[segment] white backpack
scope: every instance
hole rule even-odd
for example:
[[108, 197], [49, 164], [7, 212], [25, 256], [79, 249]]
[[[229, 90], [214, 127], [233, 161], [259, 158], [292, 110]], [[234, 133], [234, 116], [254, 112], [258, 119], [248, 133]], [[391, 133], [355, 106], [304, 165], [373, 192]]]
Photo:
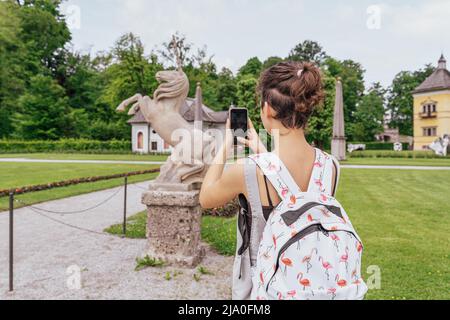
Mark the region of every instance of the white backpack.
[[308, 299], [363, 299], [367, 291], [367, 286], [361, 278], [361, 259], [363, 246], [345, 211], [336, 199], [332, 195], [332, 169], [329, 164], [335, 161], [327, 154], [316, 148], [316, 160], [307, 192], [302, 192], [293, 179], [285, 166], [275, 154], [269, 153], [249, 156], [255, 162], [277, 191], [282, 201], [274, 210], [267, 222], [259, 248], [256, 266], [252, 271], [252, 279], [253, 285], [251, 298], [256, 300], [279, 299], [303, 300]]

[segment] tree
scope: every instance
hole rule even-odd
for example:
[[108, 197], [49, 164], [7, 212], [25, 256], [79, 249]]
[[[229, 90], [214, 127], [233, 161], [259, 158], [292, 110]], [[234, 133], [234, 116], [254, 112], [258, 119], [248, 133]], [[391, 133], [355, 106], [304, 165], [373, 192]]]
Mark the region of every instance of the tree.
[[20, 97], [19, 103], [23, 111], [20, 114], [16, 115], [17, 129], [20, 136], [25, 139], [32, 139], [55, 140], [64, 137], [70, 136], [71, 132], [68, 132], [68, 128], [71, 128], [70, 117], [70, 109], [68, 106], [68, 99], [65, 95], [65, 90], [54, 80], [50, 76], [36, 75], [30, 81], [30, 87], [27, 93]]
[[258, 132], [261, 128], [262, 130], [262, 125], [260, 117], [260, 109], [258, 105], [257, 98], [256, 90], [258, 82], [254, 77], [248, 75], [241, 78], [237, 83], [237, 102], [239, 107], [246, 108], [248, 109], [249, 116]]
[[283, 59], [281, 57], [274, 56], [267, 58], [263, 63], [262, 67], [262, 71], [263, 71], [277, 64], [278, 63], [283, 61]]
[[218, 84], [216, 90], [217, 101], [219, 110], [228, 110], [231, 105], [238, 102], [237, 97], [237, 84], [232, 72], [228, 68], [223, 68], [221, 72], [218, 75], [218, 81], [217, 79]]
[[369, 142], [375, 140], [375, 135], [379, 133], [383, 130], [383, 123], [385, 111], [384, 107], [386, 90], [378, 83], [374, 83], [366, 95], [364, 95], [357, 107], [354, 117], [355, 117], [355, 122], [350, 124], [353, 134], [353, 140], [358, 141]]
[[173, 36], [168, 42], [163, 42], [161, 46], [162, 48], [157, 51], [161, 59], [164, 63], [169, 63], [173, 66], [176, 66], [177, 62], [177, 58], [175, 55], [175, 48], [178, 52], [180, 61], [182, 67], [192, 63], [192, 59], [190, 53], [193, 47], [192, 43], [188, 42], [185, 35], [181, 34], [177, 31]]
[[411, 136], [413, 135], [413, 101], [412, 92], [429, 76], [433, 73], [434, 69], [432, 65], [428, 64], [424, 68], [412, 72], [410, 71], [402, 71], [396, 75], [388, 91], [388, 99], [387, 108], [391, 118], [389, 125], [392, 128], [398, 128], [400, 133], [401, 134]]
[[301, 43], [297, 44], [289, 53], [288, 60], [307, 62], [313, 62], [317, 64], [321, 64], [325, 59], [327, 55], [320, 44], [314, 41], [310, 40], [306, 40]]
[[318, 148], [329, 148], [332, 136], [333, 118], [335, 99], [335, 93], [336, 79], [325, 69], [323, 77], [323, 83], [325, 94], [325, 98], [323, 104], [316, 107], [307, 125], [306, 132], [307, 140], [314, 143]]
[[0, 2], [0, 138], [7, 137], [13, 133], [13, 128], [11, 120], [13, 113], [18, 112], [17, 99], [17, 95], [21, 95], [25, 87], [25, 81], [26, 77], [24, 69], [24, 46], [20, 40], [21, 26], [21, 22], [17, 7], [14, 3], [10, 1]]
[[133, 34], [129, 33], [119, 38], [112, 50], [112, 63], [102, 72], [101, 77], [104, 83], [103, 88], [100, 95], [96, 101], [95, 106], [97, 113], [101, 112], [102, 116], [98, 118], [107, 124], [104, 126], [97, 123], [99, 127], [105, 127], [109, 123], [109, 128], [113, 127], [116, 128], [116, 138], [123, 139], [129, 139], [129, 126], [126, 121], [128, 120], [129, 116], [115, 112], [116, 107], [124, 100], [132, 96], [137, 93], [148, 95], [152, 94], [158, 87], [158, 83], [155, 77], [156, 73], [162, 70], [163, 66], [158, 61], [156, 54], [146, 58], [144, 51], [144, 47], [140, 39]]
[[[59, 56], [64, 47], [71, 39], [71, 35], [63, 16], [60, 11], [59, 7], [62, 0], [25, 0], [23, 1], [17, 1], [20, 7], [19, 13], [21, 18], [22, 26], [20, 35], [20, 39], [25, 45], [27, 49], [27, 69], [34, 74], [41, 72], [56, 72], [58, 65]], [[41, 70], [42, 66], [46, 69]]]
[[255, 78], [259, 78], [259, 76], [262, 70], [262, 63], [257, 57], [253, 57], [248, 60], [239, 70], [238, 74], [238, 78], [246, 76], [251, 76]]

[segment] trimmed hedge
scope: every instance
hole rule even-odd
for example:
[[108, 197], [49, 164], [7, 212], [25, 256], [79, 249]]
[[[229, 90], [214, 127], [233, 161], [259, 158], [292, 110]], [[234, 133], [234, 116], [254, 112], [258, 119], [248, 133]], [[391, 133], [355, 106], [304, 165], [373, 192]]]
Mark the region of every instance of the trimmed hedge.
[[232, 217], [236, 215], [240, 208], [238, 200], [233, 200], [224, 206], [219, 208], [210, 209], [206, 209], [202, 211], [204, 216], [226, 217]]
[[56, 141], [34, 141], [12, 140], [0, 140], [0, 154], [13, 153], [93, 153], [131, 153], [132, 147], [130, 141], [120, 140], [103, 141], [80, 139], [63, 139]]
[[[394, 151], [372, 150], [365, 151], [355, 151], [348, 154], [348, 158], [397, 158], [420, 159], [442, 159], [445, 158], [441, 156], [437, 156], [434, 152], [430, 151], [404, 151], [398, 152]], [[448, 155], [447, 158], [450, 158]]]
[[[366, 150], [389, 150], [393, 151], [394, 149], [394, 143], [378, 142], [351, 142], [348, 144], [365, 144], [366, 146]], [[409, 150], [409, 144], [407, 143], [402, 143], [403, 147], [403, 150]]]

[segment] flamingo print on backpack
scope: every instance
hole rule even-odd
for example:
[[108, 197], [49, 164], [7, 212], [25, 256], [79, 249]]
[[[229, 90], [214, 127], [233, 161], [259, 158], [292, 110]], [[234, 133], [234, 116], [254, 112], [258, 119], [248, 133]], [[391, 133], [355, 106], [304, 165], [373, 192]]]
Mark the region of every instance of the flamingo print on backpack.
[[332, 157], [317, 149], [316, 156], [308, 188], [305, 192], [297, 185], [280, 159], [272, 152], [249, 158], [256, 163], [275, 189], [282, 200], [272, 213], [266, 225], [257, 258], [255, 269], [258, 276], [253, 278], [252, 299], [301, 299], [325, 299], [329, 300], [352, 299], [363, 299], [368, 289], [361, 276], [361, 260], [363, 245], [343, 207], [332, 195], [333, 167], [338, 167], [337, 161]]

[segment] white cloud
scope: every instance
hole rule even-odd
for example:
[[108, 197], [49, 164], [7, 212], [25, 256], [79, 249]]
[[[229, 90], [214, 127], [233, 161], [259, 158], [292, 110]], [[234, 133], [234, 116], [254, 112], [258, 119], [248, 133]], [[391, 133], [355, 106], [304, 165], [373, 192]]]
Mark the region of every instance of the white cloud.
[[384, 7], [387, 17], [390, 21], [389, 27], [400, 36], [413, 37], [428, 37], [435, 38], [437, 35], [442, 36], [450, 31], [450, 1], [444, 0], [430, 0], [419, 3], [421, 5], [407, 5], [391, 6], [387, 5]]

